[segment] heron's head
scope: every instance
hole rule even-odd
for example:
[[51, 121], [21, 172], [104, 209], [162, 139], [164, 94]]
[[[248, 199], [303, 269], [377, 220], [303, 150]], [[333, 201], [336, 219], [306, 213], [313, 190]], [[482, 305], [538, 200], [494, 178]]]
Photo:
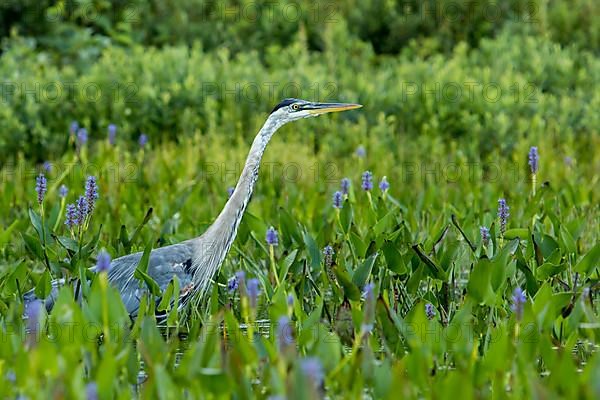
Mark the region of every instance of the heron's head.
[[294, 121], [299, 119], [318, 116], [326, 113], [343, 111], [363, 107], [359, 104], [345, 103], [327, 103], [313, 102], [292, 98], [287, 98], [282, 101], [275, 107], [271, 113], [272, 116], [285, 123], [286, 122]]

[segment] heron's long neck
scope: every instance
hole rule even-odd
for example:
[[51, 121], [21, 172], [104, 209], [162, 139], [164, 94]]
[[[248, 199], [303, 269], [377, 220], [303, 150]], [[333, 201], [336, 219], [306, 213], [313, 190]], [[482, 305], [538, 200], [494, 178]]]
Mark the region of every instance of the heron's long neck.
[[267, 145], [274, 133], [283, 123], [271, 116], [265, 123], [257, 135], [253, 142], [240, 177], [233, 193], [212, 226], [209, 228], [210, 234], [215, 242], [210, 244], [216, 244], [219, 249], [218, 259], [219, 263], [223, 260], [234, 240], [243, 215], [251, 198], [257, 180], [261, 160]]
[[[193, 240], [195, 244], [194, 258], [192, 264], [194, 286], [199, 294], [204, 295], [209, 288], [211, 279], [222, 263], [235, 239], [240, 222], [249, 202], [257, 180], [260, 163], [266, 147], [274, 133], [284, 122], [271, 115], [260, 130], [253, 142], [244, 167], [235, 189], [221, 212], [214, 222], [203, 235]], [[203, 296], [194, 296], [197, 302]]]

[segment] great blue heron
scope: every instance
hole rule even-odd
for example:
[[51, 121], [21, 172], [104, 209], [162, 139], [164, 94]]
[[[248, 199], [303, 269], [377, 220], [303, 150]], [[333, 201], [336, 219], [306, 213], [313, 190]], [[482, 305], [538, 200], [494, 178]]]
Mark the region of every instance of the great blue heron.
[[[211, 226], [201, 236], [175, 244], [156, 249], [151, 252], [147, 272], [164, 291], [175, 275], [179, 278], [181, 290], [181, 306], [187, 305], [191, 299], [200, 299], [208, 290], [212, 279], [224, 260], [235, 238], [240, 222], [252, 195], [257, 180], [261, 158], [269, 141], [277, 130], [286, 123], [305, 118], [318, 116], [325, 113], [349, 110], [362, 107], [358, 104], [340, 103], [326, 103], [312, 102], [293, 98], [289, 98], [282, 101], [275, 107], [254, 139], [236, 187], [219, 215]], [[137, 252], [112, 260], [108, 275], [109, 282], [119, 290], [124, 304], [128, 312], [133, 316], [137, 314], [142, 291], [138, 280], [133, 277], [143, 253]], [[61, 281], [55, 281], [50, 295], [45, 300], [45, 306], [49, 311], [53, 306]], [[37, 299], [31, 290], [25, 296], [26, 305]]]

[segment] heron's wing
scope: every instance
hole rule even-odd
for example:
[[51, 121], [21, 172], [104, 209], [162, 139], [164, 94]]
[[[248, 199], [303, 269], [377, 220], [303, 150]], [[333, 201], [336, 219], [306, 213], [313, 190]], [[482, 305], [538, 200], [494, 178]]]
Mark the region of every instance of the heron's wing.
[[[192, 282], [193, 274], [191, 269], [194, 249], [192, 240], [156, 249], [151, 252], [147, 272], [157, 283], [163, 292], [175, 275], [180, 279], [181, 296], [186, 296], [193, 288]], [[133, 277], [143, 253], [139, 252], [112, 260], [108, 277], [111, 284], [119, 290], [124, 304], [128, 312], [133, 316], [137, 314], [140, 299], [147, 288]], [[51, 310], [58, 295], [59, 287], [65, 284], [64, 279], [52, 281], [51, 293], [44, 301], [47, 311]], [[37, 299], [33, 289], [23, 295], [26, 306]]]
[[[150, 254], [147, 274], [154, 279], [163, 292], [175, 275], [179, 278], [182, 295], [184, 295], [186, 290], [190, 290], [192, 286], [193, 271], [191, 269], [194, 250], [192, 242], [188, 241], [153, 250]], [[128, 312], [132, 315], [136, 315], [138, 310], [140, 298], [147, 289], [133, 276], [143, 254], [139, 252], [112, 260], [109, 276], [109, 280], [119, 291]]]

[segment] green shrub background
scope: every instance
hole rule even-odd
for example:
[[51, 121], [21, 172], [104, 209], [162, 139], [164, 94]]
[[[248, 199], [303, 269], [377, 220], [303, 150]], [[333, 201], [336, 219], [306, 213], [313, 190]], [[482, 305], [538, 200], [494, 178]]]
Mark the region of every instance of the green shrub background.
[[[251, 136], [265, 113], [284, 96], [359, 101], [367, 106], [370, 123], [377, 122], [383, 112], [396, 133], [453, 137], [486, 138], [481, 144], [484, 153], [497, 146], [510, 146], [504, 139], [513, 135], [539, 137], [577, 137], [576, 144], [585, 147], [598, 131], [600, 98], [600, 62], [597, 57], [600, 19], [592, 1], [529, 2], [525, 10], [520, 2], [493, 3], [460, 1], [420, 2], [369, 1], [336, 3], [326, 2], [257, 2], [243, 1], [207, 2], [188, 0], [183, 1], [21, 2], [5, 2], [0, 7], [0, 19], [4, 20], [0, 74], [3, 78], [0, 107], [0, 158], [4, 160], [20, 151], [41, 161], [64, 150], [69, 123], [76, 119], [89, 129], [92, 137], [104, 137], [109, 122], [120, 125], [120, 134], [136, 138], [143, 131], [155, 141], [177, 140], [198, 130], [205, 133], [218, 128], [221, 134], [235, 137], [236, 128]], [[468, 21], [455, 22], [461, 16]]]

